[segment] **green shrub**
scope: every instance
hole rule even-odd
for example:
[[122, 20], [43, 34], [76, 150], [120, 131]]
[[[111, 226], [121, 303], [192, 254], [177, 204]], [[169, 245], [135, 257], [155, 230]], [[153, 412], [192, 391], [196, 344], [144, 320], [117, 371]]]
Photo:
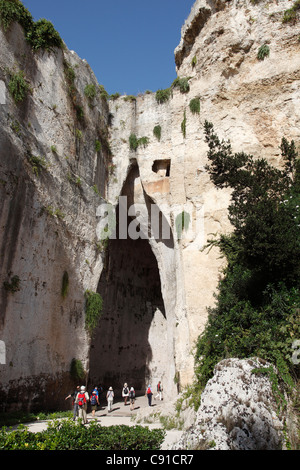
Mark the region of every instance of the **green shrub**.
[[58, 451], [67, 450], [105, 450], [116, 451], [129, 450], [133, 451], [146, 450], [159, 450], [164, 439], [165, 435], [165, 430], [157, 429], [150, 430], [146, 427], [138, 426], [125, 426], [125, 425], [105, 427], [98, 425], [96, 421], [92, 421], [88, 427], [75, 423], [70, 419], [66, 419], [59, 421], [54, 420], [50, 422], [46, 431], [34, 433], [29, 432], [26, 428], [21, 427], [16, 431], [7, 431], [4, 427], [0, 432], [0, 450], [54, 450]]
[[130, 149], [136, 151], [138, 147], [138, 140], [136, 135], [135, 134], [131, 134], [129, 138], [129, 141]]
[[177, 77], [173, 82], [172, 85], [173, 88], [179, 87], [181, 93], [188, 93], [190, 89], [189, 82], [189, 78], [186, 77], [182, 78]]
[[200, 112], [200, 98], [195, 98], [191, 100], [189, 104], [190, 109], [193, 114], [199, 114]]
[[161, 127], [160, 125], [156, 125], [153, 130], [153, 133], [154, 135], [157, 139], [159, 142], [161, 139]]
[[29, 90], [29, 85], [26, 80], [23, 71], [19, 71], [18, 73], [12, 74], [10, 80], [8, 84], [8, 88], [11, 95], [16, 103], [22, 102], [25, 98], [26, 97]]
[[136, 101], [136, 97], [133, 95], [129, 95], [127, 96], [126, 96], [122, 99], [124, 99], [124, 101], [134, 102]]
[[116, 100], [121, 96], [120, 93], [116, 92], [117, 93], [111, 94], [109, 98], [114, 101]]
[[93, 100], [96, 96], [97, 93], [96, 88], [94, 84], [89, 84], [85, 86], [84, 92], [85, 96], [90, 100]]
[[129, 142], [130, 148], [131, 150], [136, 151], [139, 146], [143, 146], [145, 148], [149, 143], [149, 138], [144, 136], [145, 137], [137, 138], [138, 137], [134, 134], [131, 134], [129, 138]]
[[104, 100], [108, 100], [109, 99], [109, 95], [107, 91], [105, 89], [103, 85], [99, 85], [98, 87], [100, 95], [100, 97], [106, 99]]
[[84, 120], [84, 112], [83, 107], [79, 105], [75, 105], [74, 108], [75, 106], [76, 116], [78, 121], [83, 122]]
[[283, 19], [282, 22], [284, 23], [291, 22], [295, 23], [297, 19], [297, 13], [299, 9], [300, 11], [300, 0], [296, 0], [290, 9], [287, 9], [284, 13]]
[[187, 121], [186, 116], [186, 112], [184, 112], [184, 118], [181, 124], [181, 130], [184, 138], [186, 138], [186, 123]]
[[98, 140], [96, 140], [95, 143], [95, 150], [96, 152], [100, 152], [101, 148], [101, 142]]
[[143, 146], [144, 148], [147, 147], [148, 143], [149, 145], [149, 138], [145, 136], [144, 136], [138, 139], [138, 146]]
[[48, 168], [46, 167], [48, 166], [45, 158], [43, 157], [31, 155], [29, 157], [29, 161], [32, 167], [32, 169], [36, 176], [39, 176], [40, 172]]
[[23, 27], [26, 39], [34, 50], [42, 49], [51, 50], [56, 47], [61, 48], [63, 47], [63, 41], [51, 22], [45, 19], [41, 19], [34, 23], [32, 16], [19, 0], [0, 0], [0, 23], [6, 32], [13, 22], [18, 22]]
[[0, 23], [3, 27], [6, 32], [10, 26], [13, 22], [17, 22], [24, 28], [25, 34], [32, 29], [33, 25], [33, 19], [30, 13], [23, 5], [20, 0], [0, 0]]
[[45, 19], [41, 19], [34, 23], [32, 27], [27, 33], [26, 38], [33, 50], [37, 50], [41, 49], [50, 51], [56, 48], [63, 48], [63, 42], [59, 34], [55, 29], [52, 23]]
[[157, 103], [162, 104], [166, 102], [170, 99], [172, 91], [171, 88], [166, 88], [168, 89], [163, 89], [157, 90], [156, 95], [156, 99]]
[[98, 324], [100, 318], [102, 314], [103, 302], [101, 295], [98, 293], [93, 292], [87, 289], [85, 293], [86, 303], [86, 307], [85, 326], [90, 335], [94, 330]]
[[265, 44], [260, 47], [257, 54], [257, 58], [260, 60], [264, 60], [265, 58], [269, 56], [270, 52], [269, 46]]

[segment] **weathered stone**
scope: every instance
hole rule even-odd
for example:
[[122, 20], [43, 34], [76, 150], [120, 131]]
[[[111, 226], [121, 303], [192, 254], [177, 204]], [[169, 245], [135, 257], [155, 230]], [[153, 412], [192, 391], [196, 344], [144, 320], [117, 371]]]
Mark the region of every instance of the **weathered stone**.
[[[290, 7], [290, 1], [261, 1], [255, 5], [247, 0], [197, 0], [182, 30], [182, 40], [175, 52], [178, 77], [189, 78], [189, 91], [183, 94], [177, 86], [166, 104], [157, 103], [154, 93], [136, 97], [134, 101], [119, 99], [107, 102], [99, 96], [92, 102], [84, 95], [86, 85], [99, 85], [88, 64], [70, 50], [32, 53], [19, 25], [15, 24], [5, 34], [1, 28], [0, 82], [5, 84], [5, 104], [0, 106], [0, 191], [1, 195], [0, 338], [6, 345], [6, 365], [0, 364], [1, 391], [7, 398], [12, 384], [21, 388], [46, 372], [52, 384], [61, 376], [58, 386], [62, 396], [70, 384], [66, 380], [72, 358], [80, 359], [93, 381], [113, 380], [120, 389], [132, 370], [137, 369], [130, 379], [142, 385], [162, 378], [167, 396], [171, 396], [193, 379], [193, 346], [207, 319], [207, 308], [214, 305], [214, 296], [223, 263], [217, 249], [204, 249], [208, 240], [215, 234], [232, 230], [226, 215], [231, 191], [215, 189], [205, 168], [208, 161], [203, 126], [205, 120], [211, 121], [220, 137], [231, 140], [234, 151], [243, 151], [268, 158], [273, 164], [281, 166], [279, 144], [283, 136], [299, 145], [300, 60], [299, 51], [299, 24], [282, 24], [283, 11]], [[125, 244], [119, 258], [113, 249], [121, 250], [120, 240], [109, 242], [107, 250], [97, 236], [97, 208], [108, 202], [116, 209], [122, 193], [132, 203], [139, 204], [141, 227], [148, 233], [152, 227], [149, 217], [151, 205], [160, 210], [167, 227], [172, 228], [170, 237], [150, 237], [149, 242], [152, 253], [132, 276], [126, 278], [121, 260], [134, 260], [132, 243]], [[92, 342], [85, 329], [85, 289], [98, 290], [105, 296], [108, 288], [110, 299]], [[128, 309], [114, 308], [116, 296], [127, 298], [138, 289], [142, 269], [145, 275], [134, 307], [139, 355], [139, 362], [131, 354], [120, 359], [120, 351], [134, 350]], [[15, 104], [8, 91], [8, 70], [23, 70], [31, 90], [22, 103]], [[33, 171], [31, 155], [45, 158], [47, 166], [36, 175]], [[5, 291], [2, 283], [11, 281], [17, 275], [20, 283], [16, 292]], [[147, 137], [135, 151], [130, 150], [129, 137], [132, 133], [138, 138]], [[183, 213], [188, 213], [188, 222], [179, 238], [176, 228]], [[270, 53], [263, 61], [257, 59], [258, 48], [264, 44], [269, 45]], [[193, 114], [188, 104], [195, 97], [200, 97], [200, 114]], [[63, 273], [70, 275], [68, 293], [64, 298], [61, 294]], [[73, 68], [75, 91], [71, 89], [66, 73], [67, 64]], [[104, 340], [106, 364], [100, 366], [102, 336]], [[156, 125], [162, 126], [160, 140], [152, 133]], [[155, 286], [156, 294], [148, 292], [147, 285]], [[118, 273], [111, 271], [110, 258]], [[101, 149], [96, 150], [95, 141], [101, 142]], [[116, 328], [106, 328], [110, 321]]]
[[283, 430], [284, 426], [284, 421], [278, 413], [278, 403], [276, 403], [269, 378], [264, 375], [253, 374], [252, 371], [256, 368], [268, 367], [269, 365], [256, 358], [244, 360], [232, 359], [225, 359], [216, 366], [213, 378], [209, 380], [201, 396], [201, 403], [196, 416], [195, 423], [182, 435], [180, 441], [172, 448], [177, 449], [189, 449], [199, 450], [203, 449], [226, 450], [281, 450], [284, 442]]

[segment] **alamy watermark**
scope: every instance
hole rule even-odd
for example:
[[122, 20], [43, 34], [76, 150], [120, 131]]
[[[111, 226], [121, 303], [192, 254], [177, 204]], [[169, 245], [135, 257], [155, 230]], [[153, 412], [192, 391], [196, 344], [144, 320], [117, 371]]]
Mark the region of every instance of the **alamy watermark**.
[[0, 105], [5, 105], [6, 103], [6, 88], [5, 84], [1, 79], [0, 82]]
[[178, 240], [183, 238], [192, 244], [196, 243], [197, 249], [203, 248], [204, 244], [204, 208], [202, 204], [197, 205], [190, 203], [174, 206], [171, 213], [167, 205], [159, 208], [156, 204], [148, 204], [150, 205], [136, 203], [128, 206], [128, 200], [127, 196], [120, 196], [118, 205], [114, 206], [108, 203], [103, 203], [97, 208], [96, 215], [100, 219], [97, 225], [96, 232], [98, 240], [117, 239], [125, 240], [129, 238], [133, 240], [142, 239], [154, 239], [166, 242], [175, 238]]

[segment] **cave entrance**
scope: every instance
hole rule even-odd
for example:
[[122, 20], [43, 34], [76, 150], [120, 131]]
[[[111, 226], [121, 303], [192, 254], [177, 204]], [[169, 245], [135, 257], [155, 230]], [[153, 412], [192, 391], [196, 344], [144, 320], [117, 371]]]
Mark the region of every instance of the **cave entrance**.
[[[136, 391], [144, 393], [148, 380], [154, 385], [157, 380], [161, 380], [166, 372], [167, 328], [166, 312], [162, 295], [160, 275], [156, 258], [153, 253], [148, 239], [139, 238], [135, 241], [128, 237], [125, 239], [112, 239], [108, 241], [105, 265], [99, 282], [98, 291], [103, 299], [103, 313], [93, 337], [91, 345], [90, 360], [90, 386], [102, 385], [105, 390], [111, 385], [116, 393], [120, 393], [124, 383], [134, 387]], [[131, 201], [140, 176], [136, 165], [129, 174], [122, 194], [128, 195]]]

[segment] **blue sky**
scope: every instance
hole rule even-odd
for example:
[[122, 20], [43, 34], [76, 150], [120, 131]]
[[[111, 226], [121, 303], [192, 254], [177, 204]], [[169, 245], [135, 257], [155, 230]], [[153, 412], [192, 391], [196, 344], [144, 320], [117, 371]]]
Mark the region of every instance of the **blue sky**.
[[23, 0], [23, 4], [31, 13], [35, 20], [42, 18], [50, 20], [65, 42], [68, 48], [75, 51], [80, 57], [87, 60], [94, 72], [99, 83], [103, 85], [109, 94], [117, 92], [122, 94], [135, 95], [149, 90], [154, 91], [161, 88], [168, 88], [176, 76], [174, 50], [180, 42], [181, 28], [188, 16], [195, 0], [79, 0]]

